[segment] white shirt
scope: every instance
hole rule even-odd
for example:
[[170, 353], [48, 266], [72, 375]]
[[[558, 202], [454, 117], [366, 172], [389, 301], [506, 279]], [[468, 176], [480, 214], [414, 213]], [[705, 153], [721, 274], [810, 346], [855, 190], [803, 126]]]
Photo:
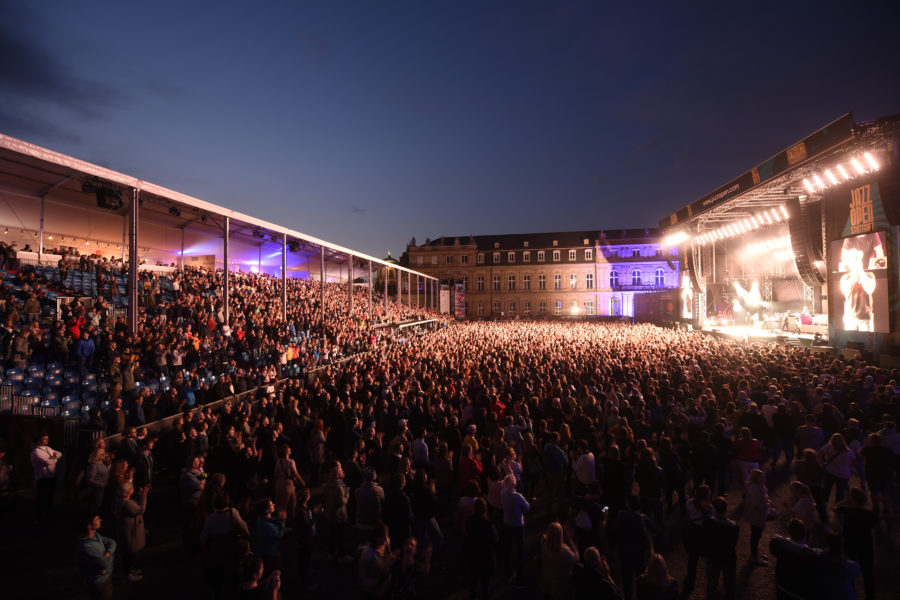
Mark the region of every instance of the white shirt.
[[35, 480], [55, 477], [56, 466], [61, 454], [49, 447], [41, 445], [34, 448], [31, 457], [31, 461], [34, 473]]

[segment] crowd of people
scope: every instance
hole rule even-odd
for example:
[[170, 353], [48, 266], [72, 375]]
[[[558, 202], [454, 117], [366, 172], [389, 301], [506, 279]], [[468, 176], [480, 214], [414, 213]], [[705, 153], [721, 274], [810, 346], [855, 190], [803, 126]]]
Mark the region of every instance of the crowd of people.
[[[281, 279], [250, 273], [231, 273], [229, 279], [228, 314], [226, 318], [222, 271], [187, 268], [174, 272], [163, 282], [159, 273], [139, 273], [139, 321], [135, 332], [128, 331], [123, 310], [115, 310], [113, 300], [126, 290], [119, 290], [110, 262], [83, 257], [84, 266], [97, 277], [98, 295], [89, 301], [65, 288], [65, 267], [54, 272], [26, 267], [15, 273], [8, 285], [0, 286], [0, 359], [10, 368], [25, 369], [30, 365], [55, 365], [97, 378], [97, 389], [90, 391], [90, 426], [112, 433], [121, 433], [125, 425], [141, 425], [167, 415], [236, 393], [285, 375], [285, 366], [299, 373], [369, 349], [379, 334], [375, 325], [423, 316], [428, 311], [388, 302], [376, 291], [370, 315], [367, 293], [358, 293], [350, 314], [346, 284], [324, 283], [324, 312], [321, 308], [321, 282], [288, 278], [287, 320], [282, 315]], [[48, 300], [50, 290], [72, 298], [59, 304]], [[79, 398], [81, 388], [60, 390], [61, 394]], [[116, 405], [119, 399], [124, 403], [124, 413]]]
[[[419, 337], [370, 339], [367, 350], [310, 378], [293, 377], [242, 401], [188, 412], [157, 439], [126, 417], [121, 445], [112, 453], [101, 439], [86, 464], [78, 499], [86, 515], [80, 520], [79, 566], [94, 597], [110, 597], [116, 555], [122, 555], [123, 586], [142, 581], [143, 513], [153, 509], [181, 515], [181, 541], [186, 555], [200, 557], [203, 583], [214, 598], [277, 598], [285, 577], [298, 591], [329, 583], [310, 571], [314, 553], [325, 552], [338, 564], [354, 565], [362, 598], [412, 598], [433, 573], [433, 561], [453, 570], [471, 598], [487, 598], [503, 586], [523, 586], [551, 599], [616, 598], [647, 600], [697, 597], [734, 599], [739, 555], [748, 557], [749, 577], [766, 579], [779, 598], [876, 598], [873, 530], [890, 527], [900, 459], [900, 438], [895, 425], [900, 407], [900, 374], [805, 348], [742, 343], [648, 325], [510, 322], [453, 324]], [[277, 340], [281, 326], [261, 286], [242, 285], [239, 278], [230, 328]], [[56, 452], [43, 439], [32, 456], [36, 481], [52, 475]], [[154, 482], [159, 479], [178, 485], [180, 506], [154, 506]], [[687, 555], [686, 575], [680, 581], [671, 576], [664, 554], [675, 549]], [[329, 340], [339, 348], [364, 338], [347, 322]], [[222, 307], [208, 297], [188, 313], [214, 322]], [[789, 495], [777, 505], [766, 483], [774, 477], [789, 480]], [[185, 273], [181, 295], [205, 298], [194, 277]], [[773, 576], [762, 542], [766, 529], [773, 530], [768, 548], [776, 561]], [[706, 594], [695, 591], [700, 560], [705, 563]], [[99, 533], [104, 515], [116, 523], [112, 538]], [[314, 309], [293, 314], [304, 324], [314, 317]], [[536, 526], [542, 531], [538, 545], [527, 543]], [[178, 331], [178, 312], [164, 326]], [[42, 497], [39, 483], [38, 512], [49, 510]]]

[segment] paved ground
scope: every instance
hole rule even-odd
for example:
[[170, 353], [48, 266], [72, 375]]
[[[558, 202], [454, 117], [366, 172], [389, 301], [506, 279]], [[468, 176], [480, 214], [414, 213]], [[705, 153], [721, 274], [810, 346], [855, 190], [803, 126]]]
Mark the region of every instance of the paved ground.
[[[69, 525], [72, 511], [60, 505], [49, 525], [35, 525], [28, 492], [19, 497], [15, 508], [0, 515], [0, 575], [2, 598], [64, 599], [86, 597], [73, 560], [73, 544], [76, 534]], [[147, 515], [148, 545], [141, 556], [145, 578], [140, 584], [125, 584], [120, 574], [115, 577], [115, 596], [119, 598], [150, 599], [207, 598], [199, 576], [200, 560], [183, 554], [180, 541], [178, 512], [167, 513], [162, 507], [176, 506], [174, 485], [161, 481], [155, 485]], [[313, 565], [315, 587], [300, 591], [292, 568], [284, 568], [282, 593], [285, 598], [335, 599], [359, 597], [354, 564], [337, 564], [327, 559], [321, 539]], [[459, 546], [452, 538], [436, 557], [433, 573], [418, 585], [419, 598], [466, 599], [463, 582], [456, 568]], [[774, 598], [774, 561], [767, 567], [754, 567], [747, 563], [749, 528], [743, 523], [739, 542], [738, 599], [759, 600]], [[900, 578], [896, 577], [899, 533], [882, 523], [878, 527], [876, 539], [876, 575], [880, 598], [900, 598]], [[667, 558], [672, 575], [682, 580], [686, 567], [686, 556], [680, 545], [670, 541], [678, 539], [679, 518], [675, 516], [666, 521], [666, 527], [656, 547]], [[534, 574], [529, 574], [531, 586], [519, 589], [495, 579], [492, 589], [494, 598], [525, 600], [539, 597]], [[530, 556], [535, 553], [540, 535], [549, 520], [540, 501], [526, 527]], [[770, 488], [777, 503], [784, 495], [786, 473], [770, 477]], [[290, 566], [295, 559], [294, 542], [289, 533], [282, 545], [285, 564]], [[776, 520], [766, 528], [760, 548], [767, 548], [771, 535], [783, 532], [784, 524]], [[694, 598], [705, 598], [705, 573], [701, 562]], [[739, 493], [733, 491], [728, 498], [733, 509], [739, 501]], [[857, 586], [862, 599], [862, 588], [860, 580]], [[111, 521], [105, 532], [112, 532]]]

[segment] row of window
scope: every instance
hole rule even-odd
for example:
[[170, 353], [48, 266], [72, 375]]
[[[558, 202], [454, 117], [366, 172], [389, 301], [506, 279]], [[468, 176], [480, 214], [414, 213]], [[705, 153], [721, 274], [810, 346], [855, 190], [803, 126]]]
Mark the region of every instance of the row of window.
[[[594, 248], [583, 249], [583, 262], [590, 262], [594, 260]], [[531, 251], [521, 251], [521, 263], [531, 263]], [[608, 257], [619, 257], [619, 248], [610, 248], [603, 252]], [[507, 254], [507, 263], [512, 264], [517, 263], [516, 252], [510, 250]], [[544, 250], [537, 250], [536, 255], [536, 262], [545, 262], [546, 254]], [[553, 250], [551, 256], [553, 262], [560, 262], [562, 250]], [[568, 261], [577, 261], [577, 249], [569, 249], [568, 254]], [[493, 252], [491, 256], [493, 264], [499, 264], [501, 260], [501, 252]], [[463, 265], [469, 264], [469, 255], [459, 255], [459, 263]], [[485, 253], [477, 253], [477, 264], [485, 264]], [[642, 256], [640, 249], [632, 249], [630, 256], [636, 258]], [[445, 264], [454, 264], [454, 255], [445, 255]], [[423, 265], [426, 259], [422, 254], [416, 257], [417, 265]], [[431, 265], [439, 264], [439, 255], [431, 255]], [[657, 248], [654, 251], [657, 258], [663, 255], [662, 250]], [[622, 257], [626, 256], [624, 251]]]
[[[594, 301], [585, 301], [583, 305], [584, 314], [591, 316], [595, 315]], [[522, 301], [522, 316], [530, 316], [532, 313], [532, 307], [530, 299]], [[507, 306], [508, 311], [505, 316], [517, 316], [517, 301], [510, 301]], [[563, 303], [560, 299], [553, 303], [553, 314], [558, 316], [563, 314]], [[576, 315], [581, 312], [577, 300], [571, 300], [568, 314]], [[542, 300], [538, 302], [537, 311], [539, 315], [545, 315], [547, 312], [547, 302]], [[492, 315], [501, 316], [502, 308], [500, 301], [493, 301]], [[485, 316], [485, 301], [479, 300], [477, 304], [477, 316], [481, 317]]]
[[[654, 273], [654, 286], [659, 287], [665, 287], [665, 276], [663, 268], [658, 268]], [[617, 288], [621, 285], [619, 272], [612, 270], [609, 276], [609, 288]], [[642, 285], [642, 273], [638, 268], [631, 272], [631, 285], [637, 286]], [[522, 290], [528, 290], [532, 289], [531, 275], [525, 273], [522, 277]], [[568, 289], [578, 289], [578, 275], [574, 273], [569, 274]], [[515, 275], [508, 275], [506, 290], [511, 291], [516, 290], [517, 280]], [[546, 274], [539, 274], [537, 280], [537, 289], [542, 290], [547, 289]], [[476, 291], [485, 291], [485, 275], [477, 275], [476, 280]], [[553, 289], [558, 290], [562, 289], [562, 274], [553, 274]], [[594, 275], [588, 272], [585, 276], [585, 289], [594, 289]], [[501, 291], [501, 279], [500, 275], [493, 275], [492, 286], [493, 291]]]

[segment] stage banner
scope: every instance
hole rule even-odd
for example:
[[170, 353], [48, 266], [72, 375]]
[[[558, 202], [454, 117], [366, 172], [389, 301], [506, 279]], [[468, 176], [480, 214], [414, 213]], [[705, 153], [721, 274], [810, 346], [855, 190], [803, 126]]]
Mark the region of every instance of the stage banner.
[[826, 230], [829, 241], [880, 231], [886, 231], [896, 224], [891, 219], [892, 208], [900, 203], [900, 190], [896, 183], [897, 176], [889, 172], [881, 172], [867, 181], [857, 181], [828, 190], [825, 195], [826, 209]]
[[450, 291], [446, 286], [442, 286], [440, 291], [439, 298], [439, 306], [441, 314], [450, 314]]
[[460, 283], [456, 283], [454, 286], [454, 317], [459, 320], [465, 319], [466, 315], [465, 288], [464, 284]]
[[718, 206], [743, 193], [851, 139], [853, 135], [853, 120], [851, 114], [847, 113], [843, 116], [743, 174], [660, 221], [660, 229], [664, 231], [682, 222]]

